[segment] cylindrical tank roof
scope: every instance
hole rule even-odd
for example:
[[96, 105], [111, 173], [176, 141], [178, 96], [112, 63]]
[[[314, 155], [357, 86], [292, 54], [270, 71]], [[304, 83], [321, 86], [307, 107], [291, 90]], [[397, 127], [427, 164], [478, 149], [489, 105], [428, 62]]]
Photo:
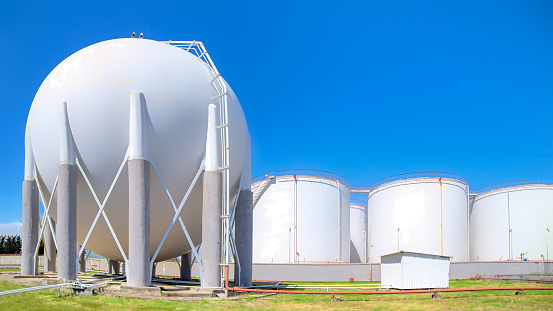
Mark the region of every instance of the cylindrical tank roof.
[[416, 179], [437, 179], [452, 180], [457, 181], [466, 185], [467, 183], [466, 179], [462, 176], [457, 174], [445, 172], [415, 172], [409, 173], [395, 175], [384, 178], [377, 181], [373, 183], [367, 188], [371, 191], [383, 185], [393, 183], [404, 181], [410, 181]]
[[338, 174], [330, 172], [320, 170], [308, 169], [290, 169], [286, 170], [277, 170], [279, 171], [272, 170], [264, 174], [259, 175], [251, 179], [251, 183], [252, 185], [265, 179], [270, 178], [286, 176], [308, 176], [319, 177], [336, 180], [350, 187], [350, 182], [344, 177]]
[[549, 187], [553, 186], [553, 179], [530, 179], [526, 180], [514, 181], [496, 184], [484, 187], [471, 192], [471, 195], [474, 194], [478, 196], [481, 195], [493, 192], [501, 192], [509, 190], [515, 188], [519, 189], [520, 188]]

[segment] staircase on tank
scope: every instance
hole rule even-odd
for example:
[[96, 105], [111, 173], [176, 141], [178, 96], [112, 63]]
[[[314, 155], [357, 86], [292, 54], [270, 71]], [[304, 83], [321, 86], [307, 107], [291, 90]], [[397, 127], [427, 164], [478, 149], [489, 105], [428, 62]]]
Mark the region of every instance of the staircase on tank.
[[255, 206], [258, 200], [263, 192], [274, 177], [271, 176], [261, 181], [254, 191], [253, 196], [253, 206]]

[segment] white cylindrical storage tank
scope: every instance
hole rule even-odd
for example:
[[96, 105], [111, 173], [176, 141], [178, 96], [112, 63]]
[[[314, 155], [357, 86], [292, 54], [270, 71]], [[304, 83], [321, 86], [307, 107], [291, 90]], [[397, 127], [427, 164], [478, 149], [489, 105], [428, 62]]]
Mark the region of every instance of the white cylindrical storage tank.
[[468, 261], [468, 189], [465, 178], [456, 174], [435, 172], [414, 173], [392, 176], [373, 183], [367, 196], [369, 215], [369, 263], [380, 263], [380, 256], [400, 251], [416, 252], [454, 257], [452, 261]]
[[[214, 87], [215, 69], [203, 59], [176, 46], [152, 40], [128, 38], [101, 42], [82, 49], [61, 62], [42, 83], [34, 99], [27, 119], [41, 188], [47, 201], [54, 191], [60, 159], [59, 126], [65, 118], [61, 104], [67, 101], [67, 116], [72, 140], [80, 167], [77, 171], [77, 242], [82, 245], [103, 202], [106, 216], [100, 215], [85, 247], [100, 255], [120, 261], [125, 261], [111, 232], [110, 224], [123, 251], [128, 255], [129, 233], [129, 184], [127, 167], [124, 163], [129, 142], [130, 94], [135, 91], [142, 92], [145, 102], [144, 111], [146, 144], [150, 163], [150, 257], [154, 254], [175, 214], [171, 201], [178, 207], [196, 176], [205, 153], [208, 116], [208, 105], [215, 104], [220, 112], [219, 90]], [[249, 158], [246, 154], [250, 147], [249, 136], [245, 117], [239, 102], [229, 86], [223, 81], [227, 88], [228, 124], [230, 139], [230, 175], [231, 203], [235, 196], [243, 170], [249, 171]], [[202, 221], [202, 187], [200, 178], [191, 191], [180, 215], [194, 244], [201, 243]], [[191, 249], [177, 219], [155, 260], [160, 261], [182, 255]], [[54, 194], [49, 215], [56, 219], [56, 198]], [[218, 113], [218, 124], [222, 114]]]
[[364, 200], [354, 199], [350, 199], [350, 262], [355, 263], [365, 263], [367, 259], [367, 247], [368, 219], [367, 202]]
[[254, 196], [253, 263], [288, 263], [311, 262], [350, 262], [350, 195], [349, 182], [342, 176], [322, 171], [312, 170], [286, 170], [284, 171], [273, 171], [257, 177], [252, 180], [252, 189]]
[[470, 255], [471, 261], [491, 261], [514, 260], [548, 260], [553, 258], [553, 254], [548, 254], [553, 248], [553, 180], [529, 180], [527, 181], [513, 182], [491, 186], [475, 191], [476, 195], [470, 200]]

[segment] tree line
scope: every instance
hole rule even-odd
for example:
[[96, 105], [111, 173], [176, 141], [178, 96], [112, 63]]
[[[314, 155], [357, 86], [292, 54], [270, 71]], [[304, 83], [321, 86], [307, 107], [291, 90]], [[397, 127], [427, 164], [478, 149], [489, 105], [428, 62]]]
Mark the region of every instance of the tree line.
[[17, 254], [21, 253], [21, 237], [18, 235], [0, 235], [0, 254]]
[[[0, 235], [0, 255], [9, 254], [21, 254], [22, 241], [20, 235]], [[44, 255], [44, 242], [41, 238], [38, 255]]]

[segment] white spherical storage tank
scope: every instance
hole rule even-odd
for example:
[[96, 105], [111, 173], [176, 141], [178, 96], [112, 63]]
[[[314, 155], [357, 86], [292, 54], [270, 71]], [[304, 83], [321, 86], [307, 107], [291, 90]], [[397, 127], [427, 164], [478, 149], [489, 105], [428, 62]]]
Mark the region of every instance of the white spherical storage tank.
[[350, 199], [350, 240], [351, 238], [350, 247], [350, 262], [355, 263], [365, 263], [367, 259], [367, 246], [368, 238], [367, 240], [368, 226], [368, 217], [367, 202], [364, 200]]
[[369, 263], [380, 263], [380, 256], [403, 250], [404, 251], [450, 256], [453, 261], [468, 261], [468, 189], [465, 179], [461, 176], [455, 174], [434, 172], [414, 173], [392, 176], [373, 183], [367, 196], [369, 215]]
[[252, 191], [254, 195], [253, 262], [258, 263], [331, 262], [349, 262], [350, 250], [350, 194], [349, 183], [346, 179], [339, 175], [322, 171], [310, 170], [287, 170], [285, 171], [273, 171], [257, 177], [252, 180]]
[[[209, 104], [217, 105], [217, 121], [221, 118], [219, 94], [211, 82], [216, 78], [212, 67], [192, 53], [170, 44], [150, 40], [129, 38], [104, 41], [85, 48], [68, 57], [52, 70], [40, 87], [30, 109], [27, 125], [41, 187], [47, 199], [54, 192], [60, 158], [59, 125], [64, 122], [62, 103], [66, 102], [70, 130], [79, 166], [76, 179], [77, 189], [77, 241], [82, 244], [105, 199], [104, 211], [124, 252], [128, 253], [129, 229], [129, 186], [127, 166], [123, 166], [129, 144], [129, 94], [138, 90], [143, 94], [145, 101], [145, 130], [150, 168], [150, 257], [154, 254], [175, 214], [171, 199], [179, 206], [198, 172], [206, 149], [206, 138]], [[244, 114], [237, 98], [227, 84], [228, 116], [230, 143], [230, 178], [231, 200], [233, 200], [244, 171], [249, 175], [249, 134]], [[193, 187], [180, 215], [194, 244], [201, 244], [202, 228], [202, 187], [200, 182]], [[101, 215], [85, 247], [98, 254], [120, 261], [124, 260], [105, 218]], [[155, 260], [160, 261], [181, 255], [191, 250], [183, 231], [176, 221]], [[49, 215], [56, 220], [56, 196], [54, 195]]]
[[470, 257], [472, 261], [533, 260], [546, 260], [553, 258], [548, 252], [553, 249], [553, 205], [553, 180], [530, 180], [525, 181], [507, 183], [491, 186], [475, 191], [476, 195], [470, 200]]

